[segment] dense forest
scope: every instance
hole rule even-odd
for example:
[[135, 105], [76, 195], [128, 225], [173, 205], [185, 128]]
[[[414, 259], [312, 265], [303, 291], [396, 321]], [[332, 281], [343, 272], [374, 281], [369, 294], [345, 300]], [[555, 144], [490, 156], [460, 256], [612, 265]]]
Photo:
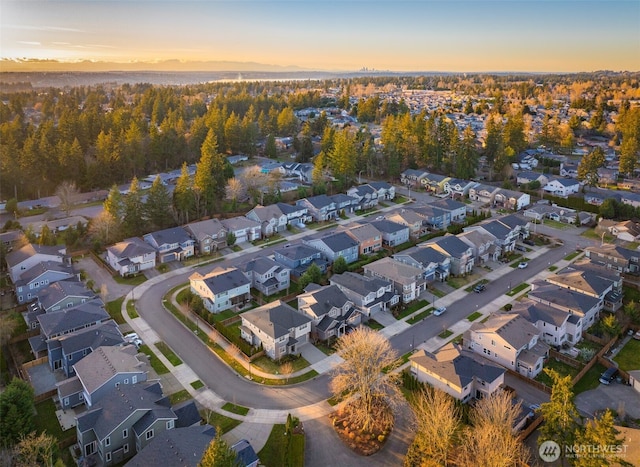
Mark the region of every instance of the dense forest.
[[[314, 154], [311, 138], [320, 137], [321, 152], [315, 159], [314, 179], [320, 186], [328, 173], [348, 184], [360, 172], [394, 180], [407, 167], [425, 167], [466, 179], [474, 175], [480, 155], [484, 155], [497, 175], [520, 150], [537, 143], [558, 150], [573, 148], [576, 138], [585, 133], [602, 135], [626, 158], [620, 169], [629, 174], [636, 168], [640, 137], [640, 119], [635, 102], [640, 99], [639, 73], [599, 73], [571, 75], [480, 75], [376, 76], [318, 81], [253, 82], [211, 83], [183, 86], [154, 86], [147, 84], [84, 86], [61, 89], [42, 89], [2, 94], [0, 105], [0, 196], [4, 199], [15, 197], [26, 199], [53, 194], [63, 181], [72, 182], [82, 191], [108, 187], [140, 177], [199, 161], [208, 135], [219, 153], [276, 156], [274, 137], [293, 136], [298, 161], [311, 161]], [[444, 107], [430, 111], [412, 112], [403, 98], [393, 98], [408, 90], [449, 91], [459, 97]], [[481, 137], [469, 127], [461, 131], [451, 122], [450, 111], [483, 116], [487, 134]], [[332, 107], [348, 111], [359, 123], [340, 129], [331, 126], [322, 110]], [[547, 111], [544, 123], [536, 138], [531, 138], [531, 115], [539, 105]], [[312, 107], [321, 111], [303, 122], [296, 117], [295, 110]], [[375, 144], [368, 123], [382, 125], [380, 144]], [[567, 106], [575, 110], [568, 120], [560, 117], [557, 111]]]

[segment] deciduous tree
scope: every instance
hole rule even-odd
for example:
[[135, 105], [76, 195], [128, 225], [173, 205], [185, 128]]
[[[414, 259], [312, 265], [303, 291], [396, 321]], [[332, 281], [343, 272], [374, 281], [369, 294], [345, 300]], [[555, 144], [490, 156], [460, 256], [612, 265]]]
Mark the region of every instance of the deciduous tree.
[[220, 436], [221, 431], [220, 428], [216, 428], [216, 435], [205, 451], [201, 460], [198, 466], [201, 467], [239, 467], [240, 464], [236, 461], [237, 455]]
[[71, 181], [65, 180], [58, 186], [55, 192], [56, 196], [60, 199], [60, 207], [64, 212], [68, 217], [72, 208], [77, 200], [79, 192], [75, 182]]

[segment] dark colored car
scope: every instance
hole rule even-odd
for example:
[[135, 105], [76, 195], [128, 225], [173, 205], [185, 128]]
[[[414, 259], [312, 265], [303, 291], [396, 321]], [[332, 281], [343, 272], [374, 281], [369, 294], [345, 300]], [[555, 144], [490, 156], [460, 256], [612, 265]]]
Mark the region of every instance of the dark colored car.
[[479, 293], [485, 290], [485, 285], [483, 284], [479, 284], [475, 286], [473, 290], [474, 292]]
[[614, 367], [610, 367], [603, 373], [602, 374], [599, 379], [599, 382], [606, 385], [610, 384], [616, 377], [618, 373], [618, 369]]
[[535, 244], [533, 240], [529, 239], [525, 239], [524, 241], [523, 239], [523, 243], [528, 244], [526, 245], [534, 246]]

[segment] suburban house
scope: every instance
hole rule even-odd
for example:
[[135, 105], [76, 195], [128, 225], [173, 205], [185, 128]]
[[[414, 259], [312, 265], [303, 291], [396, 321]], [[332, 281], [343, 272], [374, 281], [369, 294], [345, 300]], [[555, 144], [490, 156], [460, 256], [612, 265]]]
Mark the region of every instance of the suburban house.
[[375, 277], [384, 279], [393, 283], [397, 292], [401, 294], [402, 302], [406, 304], [418, 298], [427, 288], [427, 283], [422, 269], [403, 263], [388, 257], [373, 262], [364, 266], [364, 274], [369, 277]]
[[463, 203], [450, 198], [444, 198], [430, 203], [430, 206], [437, 208], [441, 210], [449, 213], [449, 218], [451, 223], [463, 223], [466, 221], [466, 217], [467, 209], [466, 204]]
[[493, 235], [483, 229], [477, 229], [475, 230], [468, 230], [457, 235], [458, 238], [472, 248], [473, 256], [475, 260], [475, 264], [480, 265], [485, 263], [488, 261], [498, 261], [500, 254], [500, 248], [496, 247], [495, 243], [496, 239]]
[[287, 223], [291, 225], [298, 226], [312, 222], [312, 217], [308, 213], [308, 209], [303, 206], [293, 205], [279, 202], [275, 204], [281, 210], [283, 214], [287, 216]]
[[410, 372], [417, 380], [445, 392], [457, 400], [463, 402], [467, 402], [471, 399], [481, 399], [491, 395], [504, 385], [504, 377], [505, 369], [496, 365], [477, 354], [463, 349], [453, 343], [449, 343], [434, 354], [421, 349], [410, 357]]
[[395, 187], [387, 182], [371, 182], [367, 184], [377, 191], [377, 196], [378, 200], [393, 200], [395, 197]]
[[233, 235], [235, 239], [235, 243], [238, 244], [257, 240], [261, 238], [262, 227], [260, 223], [242, 216], [238, 216], [227, 219], [223, 219], [220, 221], [228, 233]]
[[518, 211], [529, 205], [531, 201], [529, 193], [522, 193], [517, 191], [501, 189], [494, 194], [494, 205], [515, 211]]
[[603, 244], [599, 246], [590, 246], [585, 249], [585, 256], [593, 262], [599, 263], [609, 268], [623, 273], [626, 272], [636, 273], [640, 272], [640, 252], [621, 247], [613, 244]]
[[16, 250], [9, 252], [6, 256], [6, 261], [9, 276], [14, 285], [21, 275], [39, 263], [47, 261], [70, 264], [70, 259], [66, 255], [66, 251], [64, 247], [56, 246], [42, 246], [29, 243]]
[[352, 187], [347, 190], [347, 195], [357, 200], [357, 205], [356, 209], [368, 209], [378, 205], [378, 191], [369, 185], [360, 185], [358, 186]]
[[408, 227], [411, 236], [418, 237], [426, 233], [426, 229], [423, 225], [423, 218], [421, 217], [412, 210], [406, 209], [402, 209], [385, 215], [386, 219]]
[[338, 215], [335, 202], [325, 195], [319, 195], [302, 199], [296, 201], [296, 205], [303, 208], [306, 208], [314, 221], [321, 222], [335, 219]]
[[527, 298], [537, 302], [566, 312], [576, 316], [576, 318], [570, 320], [570, 322], [579, 323], [583, 332], [594, 324], [599, 314], [603, 307], [603, 302], [599, 298], [587, 295], [543, 281], [532, 281], [532, 289], [527, 293]]
[[515, 250], [515, 246], [517, 241], [520, 236], [521, 228], [513, 228], [500, 220], [489, 220], [476, 225], [464, 228], [464, 232], [479, 230], [485, 234], [489, 234], [495, 238], [494, 245], [497, 247], [499, 255], [504, 255]]
[[413, 208], [413, 212], [422, 218], [423, 226], [426, 226], [430, 230], [445, 230], [451, 223], [451, 213], [430, 205], [425, 205], [427, 206]]
[[76, 431], [78, 444], [84, 457], [93, 462], [106, 466], [119, 464], [143, 449], [158, 435], [165, 431], [174, 429], [179, 418], [171, 407], [168, 397], [163, 395], [159, 382], [151, 383], [121, 384], [112, 388], [103, 398], [90, 409], [77, 417]]
[[541, 187], [545, 186], [548, 183], [549, 179], [546, 175], [539, 172], [526, 171], [522, 172], [519, 172], [516, 177], [516, 181], [517, 185], [529, 184], [535, 181], [539, 182]]
[[530, 226], [529, 221], [523, 219], [519, 216], [515, 214], [511, 214], [499, 218], [497, 221], [511, 229], [516, 238], [522, 240], [528, 238]]
[[19, 304], [27, 303], [29, 301], [33, 300], [37, 293], [44, 288], [53, 283], [64, 280], [80, 280], [79, 274], [75, 270], [72, 264], [52, 261], [43, 261], [23, 272], [18, 280], [14, 282], [16, 296]]
[[369, 223], [376, 228], [381, 234], [382, 240], [382, 245], [384, 246], [393, 248], [409, 241], [409, 229], [407, 226], [386, 219], [376, 220]]
[[444, 235], [446, 236], [437, 238], [425, 243], [425, 246], [429, 246], [444, 254], [450, 258], [450, 273], [454, 275], [464, 275], [472, 272], [474, 264], [474, 257], [472, 247], [467, 244], [454, 235]]
[[311, 320], [311, 337], [315, 340], [325, 341], [333, 337], [340, 337], [360, 324], [362, 315], [354, 308], [354, 304], [338, 286], [332, 285], [322, 287], [315, 284], [309, 284], [303, 293], [298, 295], [298, 312]]
[[346, 230], [343, 231], [346, 233], [359, 244], [359, 255], [368, 255], [379, 251], [383, 245], [382, 234], [375, 226], [370, 223], [357, 223], [346, 226]]
[[554, 196], [565, 197], [565, 198], [574, 193], [578, 193], [580, 189], [580, 185], [578, 181], [574, 179], [566, 178], [557, 178], [550, 181], [543, 187], [544, 191], [554, 195]]
[[355, 198], [343, 193], [339, 193], [329, 197], [335, 204], [337, 212], [340, 214], [347, 213], [351, 213], [355, 210], [359, 208], [358, 200]]
[[469, 199], [474, 201], [478, 201], [487, 204], [493, 205], [495, 195], [500, 189], [499, 187], [488, 185], [482, 184], [478, 184], [470, 188], [469, 193]]
[[30, 223], [28, 227], [32, 230], [35, 236], [39, 238], [44, 227], [46, 226], [49, 231], [54, 234], [57, 234], [70, 228], [74, 228], [79, 225], [83, 227], [83, 228], [87, 226], [88, 222], [86, 218], [82, 216], [71, 216], [59, 219], [39, 221]]
[[555, 204], [538, 203], [523, 211], [523, 215], [528, 218], [534, 219], [536, 221], [542, 221], [545, 219], [550, 219], [555, 221], [574, 224], [576, 217], [576, 211], [572, 209], [561, 207]]
[[329, 264], [321, 251], [309, 246], [301, 244], [295, 245], [288, 245], [283, 248], [274, 251], [274, 260], [291, 270], [291, 275], [295, 277], [300, 277], [308, 268], [312, 263], [316, 264], [324, 275]]
[[0, 244], [4, 246], [6, 252], [10, 252], [14, 249], [24, 245], [28, 243], [27, 238], [21, 230], [8, 230], [10, 231], [0, 233]]
[[148, 269], [154, 268], [156, 264], [156, 249], [147, 243], [136, 237], [119, 242], [107, 248], [107, 261], [111, 268], [115, 271], [122, 277], [133, 275]]
[[445, 192], [445, 185], [450, 179], [450, 177], [438, 174], [430, 173], [421, 179], [421, 184], [427, 191], [439, 194]]
[[142, 467], [166, 465], [179, 465], [183, 467], [198, 467], [205, 452], [214, 438], [216, 433], [215, 428], [209, 424], [176, 428], [172, 430], [167, 430], [157, 434], [145, 447], [126, 463], [124, 467]]
[[209, 219], [204, 221], [194, 222], [186, 225], [185, 228], [194, 240], [197, 252], [201, 255], [208, 255], [227, 246], [227, 230], [219, 219]]
[[264, 206], [258, 205], [246, 214], [246, 218], [260, 223], [262, 237], [269, 237], [276, 233], [282, 232], [286, 230], [288, 222], [287, 214], [286, 216], [277, 205], [273, 204], [272, 205]]
[[474, 322], [469, 329], [465, 332], [463, 337], [464, 347], [494, 362], [530, 378], [535, 378], [542, 370], [544, 361], [548, 356], [549, 346], [540, 340], [540, 331], [523, 317], [514, 313], [492, 314], [486, 322]]
[[561, 162], [560, 167], [560, 175], [563, 177], [577, 177], [578, 173], [577, 168], [578, 168], [578, 164], [573, 162]]
[[[582, 331], [581, 318], [558, 308], [555, 308], [533, 300], [525, 298], [521, 301], [514, 302], [510, 312], [518, 314], [537, 327], [541, 333], [540, 338], [549, 345], [558, 348], [566, 343], [572, 346], [579, 342], [582, 337]], [[570, 320], [571, 316], [578, 318]]]
[[311, 319], [299, 313], [290, 306], [280, 300], [277, 300], [241, 314], [242, 322], [240, 329], [242, 338], [255, 347], [262, 346], [267, 356], [274, 360], [278, 360], [287, 355], [294, 355], [299, 353], [301, 347], [308, 342], [311, 329]]
[[423, 245], [392, 255], [395, 260], [423, 270], [423, 276], [427, 281], [431, 282], [435, 280], [444, 281], [449, 276], [451, 260], [448, 255], [428, 245], [426, 246]]
[[157, 258], [160, 264], [175, 261], [181, 261], [195, 255], [195, 242], [190, 236], [188, 232], [182, 227], [175, 227], [154, 232], [144, 235], [143, 240], [157, 250]]
[[450, 195], [454, 199], [462, 199], [468, 197], [470, 189], [476, 185], [477, 185], [477, 182], [469, 181], [461, 179], [453, 178], [446, 181], [444, 185], [444, 191]]
[[74, 364], [74, 376], [63, 381], [56, 386], [62, 406], [66, 408], [84, 404], [89, 408], [97, 403], [119, 386], [139, 383], [147, 381], [149, 366], [144, 355], [139, 354], [133, 345], [123, 346], [99, 346], [81, 360]]
[[290, 285], [290, 269], [271, 258], [267, 257], [258, 257], [239, 266], [239, 268], [251, 282], [251, 286], [267, 296], [271, 295], [280, 291], [288, 289]]
[[37, 293], [37, 306], [47, 313], [73, 307], [85, 302], [95, 297], [95, 293], [87, 288], [83, 283], [73, 280], [63, 280], [48, 285]]
[[341, 274], [334, 274], [330, 279], [330, 284], [336, 286], [351, 300], [358, 310], [361, 313], [368, 319], [381, 311], [385, 311], [389, 312], [399, 301], [399, 296], [391, 282], [383, 279], [372, 277], [363, 276], [359, 274], [351, 272], [345, 272]]
[[401, 183], [406, 185], [417, 186], [421, 186], [421, 182], [429, 173], [422, 170], [407, 169], [401, 173], [400, 177]]
[[205, 275], [196, 272], [189, 277], [191, 291], [201, 297], [204, 305], [207, 310], [212, 313], [217, 313], [229, 309], [239, 310], [249, 303], [251, 298], [250, 294], [251, 280], [246, 277], [239, 269], [230, 267], [231, 268], [216, 267], [212, 271]]
[[630, 220], [620, 222], [612, 226], [608, 229], [611, 234], [615, 236], [619, 240], [629, 242], [637, 242], [640, 238], [640, 224]]
[[331, 264], [341, 255], [348, 264], [352, 263], [358, 260], [359, 252], [359, 243], [345, 232], [337, 232], [318, 239], [304, 240], [303, 243], [319, 250], [327, 257]]

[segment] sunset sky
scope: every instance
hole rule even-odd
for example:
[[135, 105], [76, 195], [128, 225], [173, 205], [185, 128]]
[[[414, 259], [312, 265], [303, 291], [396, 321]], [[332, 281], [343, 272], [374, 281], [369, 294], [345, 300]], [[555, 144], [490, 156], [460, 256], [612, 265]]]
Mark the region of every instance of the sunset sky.
[[315, 70], [348, 71], [362, 68], [396, 71], [531, 71], [558, 72], [608, 70], [640, 70], [640, 0], [608, 1], [503, 0], [499, 1], [376, 0], [292, 0], [284, 1], [214, 0], [62, 1], [0, 0], [0, 59], [48, 59], [64, 61], [88, 60], [114, 62], [179, 60], [184, 61], [233, 61], [285, 66], [292, 65]]

